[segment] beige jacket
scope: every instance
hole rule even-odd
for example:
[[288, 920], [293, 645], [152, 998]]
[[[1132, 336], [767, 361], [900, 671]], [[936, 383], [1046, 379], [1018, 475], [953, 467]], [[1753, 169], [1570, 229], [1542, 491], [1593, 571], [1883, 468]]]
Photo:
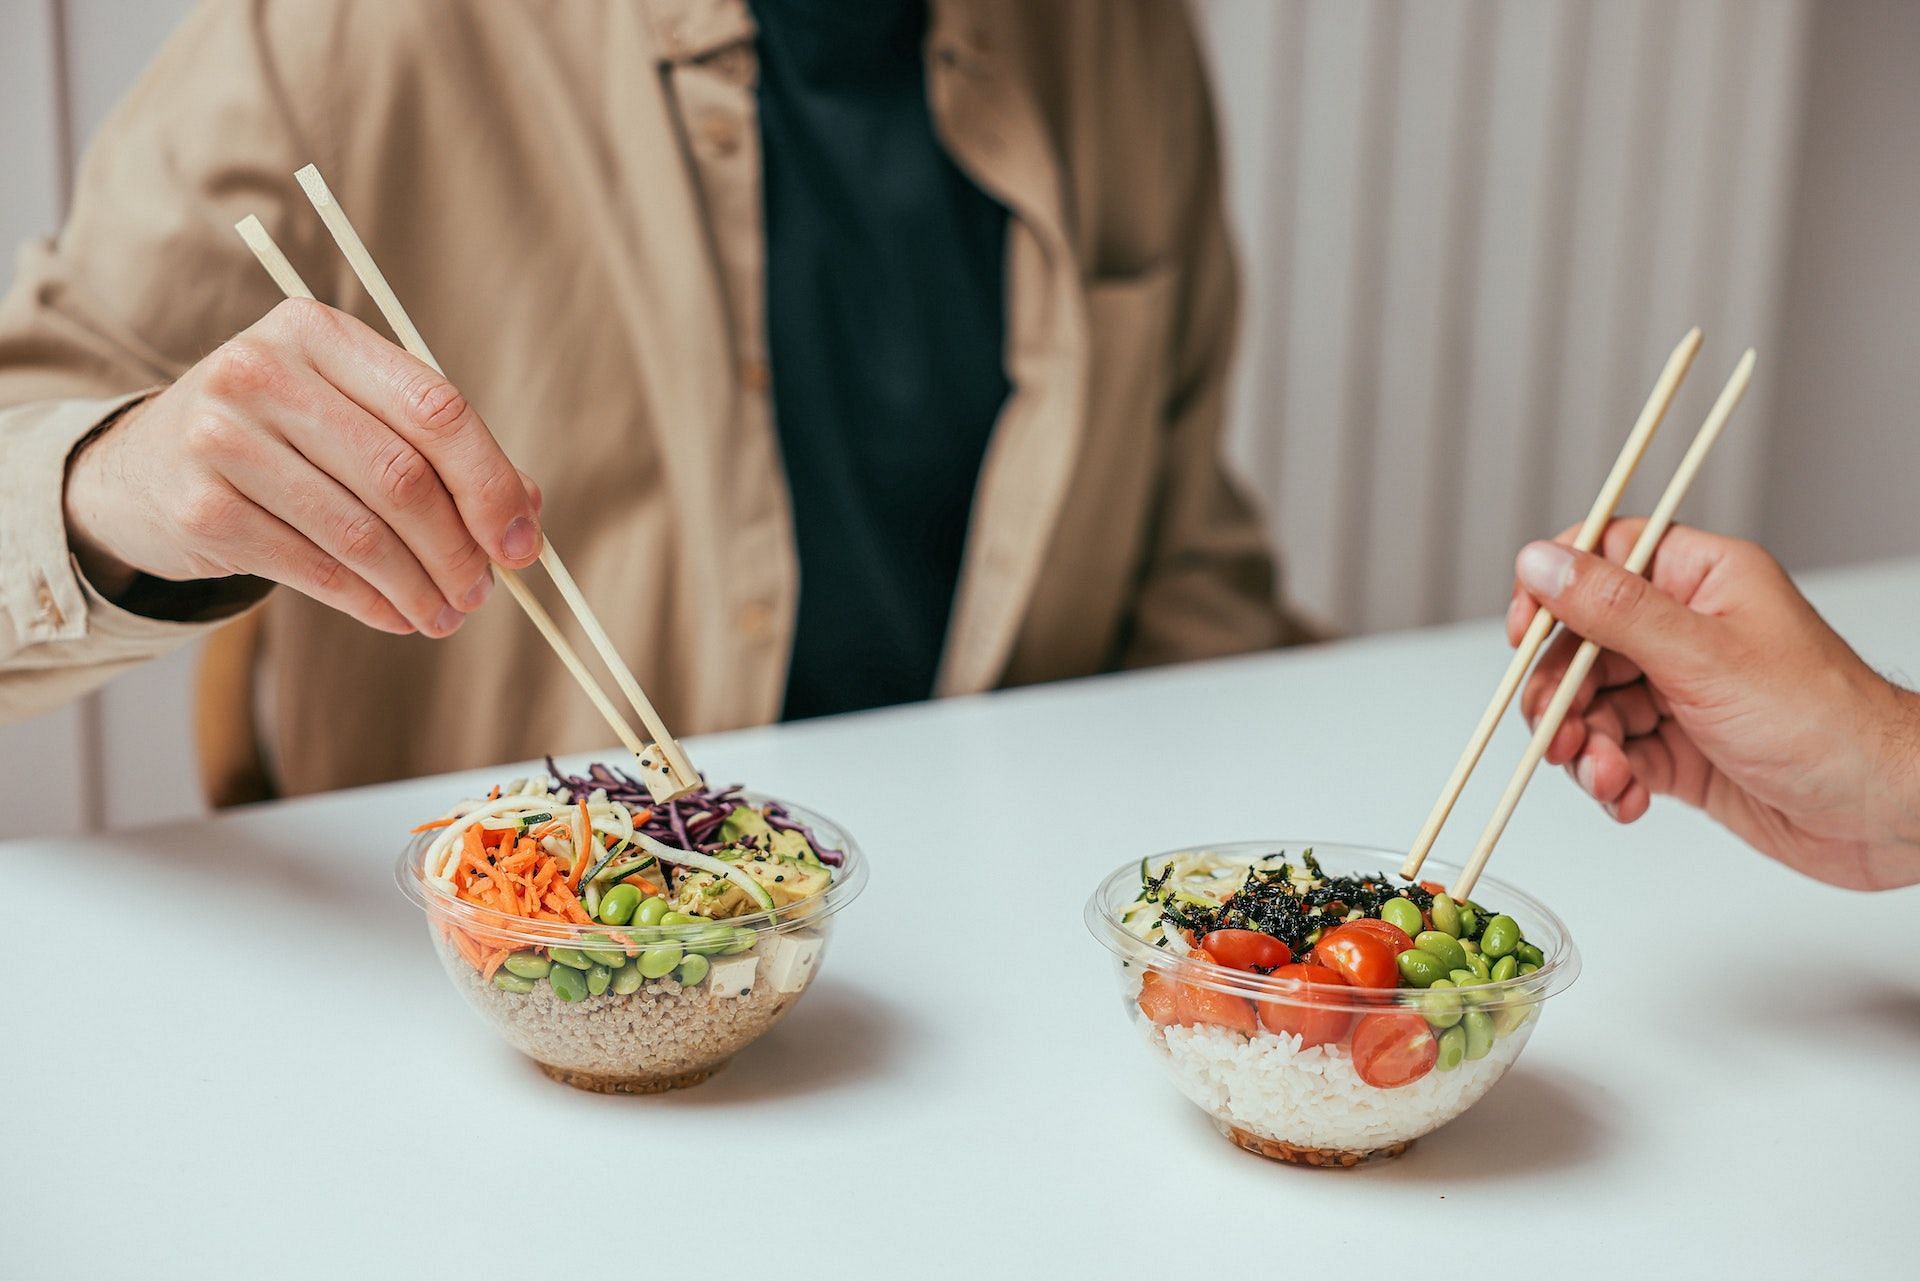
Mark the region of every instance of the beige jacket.
[[[70, 448], [127, 395], [165, 382], [271, 307], [276, 294], [231, 227], [257, 212], [322, 299], [381, 324], [291, 177], [317, 161], [455, 382], [546, 494], [544, 526], [675, 732], [694, 734], [777, 718], [799, 588], [788, 501], [768, 398], [753, 23], [743, 0], [407, 0], [308, 5], [279, 0], [210, 0], [196, 9], [102, 131], [84, 162], [70, 221], [57, 240], [24, 249], [0, 330], [0, 720], [41, 711], [214, 625], [153, 622], [103, 602], [78, 575], [67, 549], [59, 493]], [[940, 0], [928, 42], [929, 93], [938, 130], [959, 164], [1010, 209], [1008, 373], [1014, 389], [995, 428], [979, 488], [938, 690], [943, 695], [1271, 646], [1291, 638], [1259, 527], [1217, 457], [1235, 300], [1210, 107], [1194, 41], [1180, 0]], [[280, 788], [300, 792], [605, 745], [610, 734], [504, 595], [444, 642], [377, 634], [286, 590], [266, 604], [262, 717]]]

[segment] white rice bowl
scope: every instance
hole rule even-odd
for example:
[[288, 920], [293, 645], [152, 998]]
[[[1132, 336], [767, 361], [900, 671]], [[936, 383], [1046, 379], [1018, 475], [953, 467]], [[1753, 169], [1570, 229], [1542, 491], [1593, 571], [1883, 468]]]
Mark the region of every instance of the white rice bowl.
[[1446, 1072], [1435, 1069], [1403, 1087], [1379, 1088], [1364, 1082], [1355, 1071], [1349, 1050], [1342, 1044], [1302, 1047], [1299, 1036], [1259, 1031], [1251, 1038], [1226, 1028], [1208, 1025], [1159, 1028], [1138, 1014], [1135, 1018], [1182, 1093], [1212, 1116], [1225, 1133], [1236, 1128], [1274, 1143], [1300, 1148], [1364, 1154], [1413, 1141], [1466, 1111], [1494, 1085], [1520, 1053], [1535, 1021], [1531, 1019], [1496, 1041], [1486, 1056]]

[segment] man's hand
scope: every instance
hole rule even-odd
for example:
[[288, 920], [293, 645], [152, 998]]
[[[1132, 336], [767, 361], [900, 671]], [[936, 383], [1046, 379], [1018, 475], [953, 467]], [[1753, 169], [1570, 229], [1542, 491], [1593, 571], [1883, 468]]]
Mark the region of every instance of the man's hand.
[[70, 539], [88, 575], [109, 592], [138, 572], [177, 582], [249, 574], [283, 583], [383, 631], [446, 636], [486, 599], [492, 587], [490, 560], [517, 568], [535, 559], [541, 547], [537, 489], [511, 465], [481, 419], [447, 380], [352, 317], [315, 302], [291, 299], [199, 362], [170, 387], [124, 416], [78, 452], [69, 468], [65, 504]]
[[1570, 551], [1571, 530], [1554, 543], [1530, 543], [1518, 556], [1515, 596], [1506, 619], [1510, 645], [1523, 634], [1537, 600], [1551, 609], [1567, 628], [1546, 650], [1522, 694], [1521, 707], [1531, 725], [1545, 709], [1582, 636], [1605, 647], [1547, 754], [1622, 823], [1638, 820], [1656, 794], [1672, 795], [1705, 810], [1760, 851], [1814, 878], [1850, 888], [1873, 889], [1920, 882], [1920, 699], [1873, 672], [1811, 607], [1776, 561], [1754, 544], [1676, 526], [1665, 536], [1645, 580], [1619, 568], [1645, 522], [1614, 522], [1602, 542], [1603, 557]]

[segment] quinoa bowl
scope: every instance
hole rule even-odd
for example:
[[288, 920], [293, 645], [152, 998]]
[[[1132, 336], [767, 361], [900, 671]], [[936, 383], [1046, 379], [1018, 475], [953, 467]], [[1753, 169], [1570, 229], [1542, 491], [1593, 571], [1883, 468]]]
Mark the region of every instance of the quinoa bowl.
[[[830, 819], [769, 797], [733, 789], [721, 795], [728, 805], [776, 814], [833, 861], [801, 869], [825, 881], [808, 896], [768, 907], [753, 904], [725, 919], [648, 909], [662, 901], [611, 888], [592, 897], [561, 894], [573, 919], [526, 919], [468, 901], [432, 872], [434, 831], [419, 832], [399, 859], [395, 875], [403, 893], [425, 913], [430, 941], [454, 987], [503, 1039], [557, 1081], [583, 1089], [616, 1094], [656, 1093], [703, 1082], [790, 1012], [817, 977], [838, 911], [859, 894], [868, 875], [864, 859], [854, 840]], [[715, 875], [704, 883], [707, 894], [732, 887]], [[786, 881], [787, 871], [768, 871], [765, 879]], [[697, 886], [683, 879], [681, 889], [697, 896]]]
[[[1348, 1167], [1398, 1155], [1481, 1100], [1515, 1062], [1536, 1027], [1543, 1004], [1577, 977], [1579, 958], [1565, 927], [1547, 907], [1504, 882], [1481, 877], [1469, 901], [1455, 905], [1438, 882], [1406, 883], [1383, 873], [1401, 854], [1332, 842], [1243, 842], [1178, 850], [1124, 866], [1105, 878], [1086, 907], [1087, 926], [1115, 958], [1123, 1010], [1136, 1036], [1182, 1092], [1236, 1145], [1272, 1159], [1315, 1166]], [[1458, 869], [1431, 862], [1432, 874], [1450, 880]]]

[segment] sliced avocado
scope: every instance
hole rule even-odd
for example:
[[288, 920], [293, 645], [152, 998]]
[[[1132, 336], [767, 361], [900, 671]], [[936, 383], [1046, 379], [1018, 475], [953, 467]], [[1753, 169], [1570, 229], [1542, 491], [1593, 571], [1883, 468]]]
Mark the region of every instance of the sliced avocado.
[[776, 856], [806, 863], [816, 867], [822, 865], [817, 854], [803, 834], [794, 830], [778, 829], [772, 832], [771, 851]]
[[771, 838], [775, 833], [761, 812], [749, 806], [739, 806], [734, 808], [721, 825], [718, 832], [718, 840], [724, 844], [733, 844], [748, 836]]
[[831, 873], [825, 867], [798, 859], [764, 856], [742, 863], [743, 868], [766, 888], [779, 907], [815, 896], [825, 891], [831, 883]]

